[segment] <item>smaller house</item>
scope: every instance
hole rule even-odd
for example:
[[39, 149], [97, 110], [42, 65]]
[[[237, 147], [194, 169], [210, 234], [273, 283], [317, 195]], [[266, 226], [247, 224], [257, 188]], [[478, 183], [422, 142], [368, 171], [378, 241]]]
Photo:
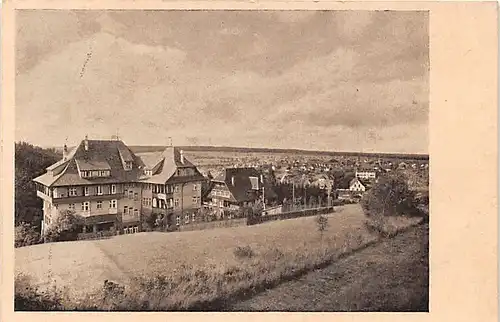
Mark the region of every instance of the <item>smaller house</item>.
[[353, 192], [365, 192], [367, 187], [366, 186], [360, 179], [356, 177], [351, 180], [349, 184], [349, 190]]
[[356, 170], [355, 175], [357, 178], [364, 179], [375, 179], [376, 177], [376, 170], [375, 170], [371, 168], [361, 168]]
[[399, 169], [397, 170], [403, 170], [407, 169], [408, 165], [404, 162], [400, 162], [402, 163], [399, 163], [397, 168]]
[[311, 185], [319, 188], [323, 190], [327, 190], [332, 188], [334, 184], [334, 179], [325, 174], [314, 175]]
[[239, 210], [244, 207], [252, 207], [258, 200], [262, 200], [263, 194], [266, 205], [271, 202], [277, 200], [277, 195], [274, 191], [271, 186], [264, 178], [263, 174], [258, 171], [254, 168], [226, 168], [224, 171], [212, 180], [212, 188], [208, 196], [211, 201], [208, 206], [218, 218], [227, 218]]

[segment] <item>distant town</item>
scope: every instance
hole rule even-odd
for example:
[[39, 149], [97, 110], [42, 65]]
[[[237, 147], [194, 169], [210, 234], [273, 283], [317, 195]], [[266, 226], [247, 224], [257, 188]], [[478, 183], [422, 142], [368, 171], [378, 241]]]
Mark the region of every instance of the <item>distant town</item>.
[[307, 209], [328, 208], [335, 204], [358, 202], [382, 174], [396, 171], [405, 173], [411, 189], [425, 193], [428, 189], [429, 164], [427, 155], [376, 154], [360, 153], [335, 153], [293, 150], [201, 147], [129, 147], [117, 137], [110, 140], [96, 140], [85, 137], [75, 148], [63, 147], [61, 160], [47, 168], [45, 173], [34, 179], [38, 197], [43, 200], [42, 234], [61, 211], [72, 211], [86, 219], [80, 230], [79, 239], [91, 238], [98, 234], [126, 234], [155, 229], [170, 231], [179, 230], [181, 226], [203, 221], [232, 219], [258, 215], [264, 216]]

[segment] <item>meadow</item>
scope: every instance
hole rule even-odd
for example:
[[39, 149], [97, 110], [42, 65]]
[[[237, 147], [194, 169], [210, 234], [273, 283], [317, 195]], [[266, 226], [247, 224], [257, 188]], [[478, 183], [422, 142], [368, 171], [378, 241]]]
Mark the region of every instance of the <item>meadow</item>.
[[[292, 278], [341, 256], [378, 240], [379, 235], [366, 228], [365, 219], [359, 204], [341, 206], [333, 213], [328, 215], [328, 226], [322, 237], [318, 231], [315, 217], [300, 218], [267, 223], [259, 225], [173, 233], [152, 232], [118, 236], [106, 240], [67, 242], [37, 245], [15, 249], [16, 272], [29, 276], [30, 282], [41, 289], [49, 289], [54, 286], [63, 291], [68, 302], [64, 308], [91, 308], [103, 310], [181, 310], [215, 308], [225, 301], [275, 285], [281, 281]], [[101, 297], [105, 279], [125, 286], [125, 290], [113, 295], [110, 303]], [[399, 230], [418, 222], [419, 218], [401, 217], [391, 223], [392, 229]]]

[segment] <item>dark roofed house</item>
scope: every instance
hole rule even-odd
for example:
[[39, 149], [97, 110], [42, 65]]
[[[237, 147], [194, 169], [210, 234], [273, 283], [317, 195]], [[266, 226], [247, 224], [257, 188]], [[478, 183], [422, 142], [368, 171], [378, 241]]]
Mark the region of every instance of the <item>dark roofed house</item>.
[[264, 193], [266, 204], [277, 199], [277, 195], [261, 173], [254, 168], [227, 168], [212, 180], [213, 186], [209, 196], [211, 200], [210, 206], [219, 218], [223, 218], [229, 216], [234, 212], [243, 207], [252, 207], [257, 200], [261, 200]]
[[[70, 151], [65, 145], [63, 152], [63, 159], [47, 168], [44, 174], [34, 179], [38, 195], [43, 201], [43, 213], [42, 230], [50, 225], [62, 210], [73, 211], [84, 218], [84, 224], [81, 228], [83, 232], [97, 232], [113, 228], [127, 233], [140, 231], [142, 217], [156, 212], [166, 216], [176, 214], [178, 224], [185, 224], [196, 220], [194, 215], [201, 204], [201, 183], [204, 179], [194, 165], [184, 157], [182, 151], [170, 146], [158, 155], [144, 159], [133, 153], [121, 140], [90, 140], [86, 138]], [[174, 223], [170, 216], [170, 224]]]

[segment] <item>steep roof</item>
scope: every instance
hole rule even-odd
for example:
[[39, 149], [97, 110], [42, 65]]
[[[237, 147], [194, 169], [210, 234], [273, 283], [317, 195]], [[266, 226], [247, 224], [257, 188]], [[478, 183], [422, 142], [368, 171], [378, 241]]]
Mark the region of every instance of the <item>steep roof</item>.
[[368, 183], [368, 182], [357, 177], [353, 178], [349, 183], [349, 187], [357, 181], [365, 187], [367, 187]]
[[[153, 169], [153, 175], [149, 177], [142, 177], [140, 181], [149, 183], [160, 184], [182, 182], [188, 180], [203, 180], [205, 179], [198, 171], [192, 162], [188, 160], [185, 156], [181, 156], [181, 151], [176, 147], [167, 147], [164, 151], [159, 154], [153, 154], [149, 153], [144, 161], [147, 167]], [[194, 168], [195, 172], [194, 176], [175, 177], [173, 176], [176, 172], [178, 168]]]
[[[225, 183], [236, 202], [240, 202], [254, 200], [256, 195], [255, 184], [255, 180], [251, 180], [251, 177], [255, 177], [259, 183], [259, 185], [263, 183], [260, 182], [260, 173], [254, 168], [226, 168], [222, 173], [212, 180]], [[277, 197], [276, 193], [268, 183], [264, 182], [264, 186], [265, 194], [267, 199], [273, 199]]]
[[91, 160], [80, 160], [76, 159], [75, 161], [77, 166], [80, 171], [97, 170], [110, 170], [111, 168], [108, 162], [107, 161]]
[[[34, 179], [35, 182], [41, 183], [47, 186], [62, 186], [75, 185], [98, 184], [126, 182], [133, 182], [138, 180], [142, 171], [143, 164], [141, 160], [133, 154], [127, 146], [122, 141], [112, 140], [87, 140], [88, 150], [85, 149], [84, 139], [68, 156], [65, 168], [58, 174], [52, 174], [48, 172]], [[96, 178], [81, 178], [78, 172], [79, 165], [81, 170], [110, 170], [110, 177]], [[122, 159], [133, 162], [132, 170], [126, 171], [123, 166]], [[66, 162], [60, 161], [48, 168], [49, 170], [58, 167]]]

